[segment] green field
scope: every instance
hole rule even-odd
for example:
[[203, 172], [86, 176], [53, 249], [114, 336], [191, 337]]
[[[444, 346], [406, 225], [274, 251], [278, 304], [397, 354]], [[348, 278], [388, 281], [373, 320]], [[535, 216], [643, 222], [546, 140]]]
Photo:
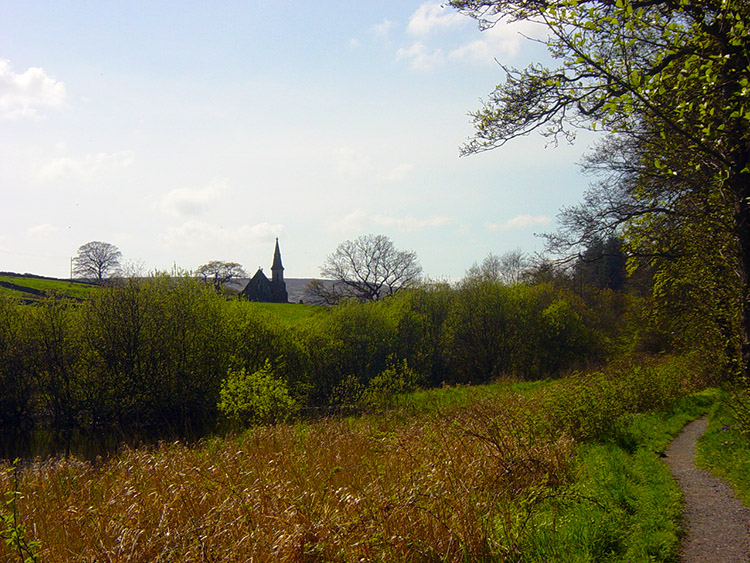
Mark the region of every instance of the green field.
[[[0, 273], [0, 296], [5, 296], [18, 301], [27, 302], [37, 301], [53, 294], [61, 295], [78, 300], [84, 300], [90, 297], [93, 291], [97, 290], [98, 286], [94, 283], [57, 279], [25, 274], [21, 275], [12, 273]], [[268, 303], [253, 303], [252, 307], [271, 314], [288, 324], [292, 324], [312, 315], [321, 313], [324, 309], [318, 306], [288, 303], [284, 304]]]
[[[36, 300], [55, 293], [78, 299], [84, 299], [90, 296], [91, 292], [97, 288], [94, 284], [83, 282], [33, 276], [2, 273], [0, 277], [0, 294], [11, 298], [25, 301]], [[9, 287], [5, 284], [9, 284], [16, 287]]]

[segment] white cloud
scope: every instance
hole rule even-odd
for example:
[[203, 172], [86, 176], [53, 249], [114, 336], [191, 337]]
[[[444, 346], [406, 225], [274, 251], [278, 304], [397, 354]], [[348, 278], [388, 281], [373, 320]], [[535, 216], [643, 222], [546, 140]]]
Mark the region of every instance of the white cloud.
[[44, 223], [27, 229], [27, 233], [31, 236], [42, 238], [47, 238], [57, 233], [58, 229], [54, 226], [50, 224]]
[[421, 42], [416, 42], [408, 48], [399, 48], [396, 55], [396, 61], [405, 59], [409, 60], [412, 68], [418, 70], [430, 70], [445, 60], [442, 50], [438, 48], [431, 48]]
[[467, 22], [467, 18], [455, 11], [445, 7], [439, 2], [426, 2], [419, 7], [412, 15], [407, 26], [407, 32], [413, 35], [422, 37], [427, 35], [434, 30], [450, 29], [462, 26]]
[[494, 26], [484, 31], [479, 39], [467, 43], [451, 51], [448, 56], [450, 60], [475, 64], [481, 64], [494, 63], [497, 58], [512, 58], [517, 56], [520, 52], [523, 41], [527, 41], [526, 37], [542, 37], [543, 29], [540, 25], [528, 22], [514, 22], [498, 21]]
[[156, 208], [169, 215], [180, 216], [196, 215], [204, 212], [226, 192], [226, 183], [221, 181], [215, 180], [204, 187], [195, 189], [185, 188], [181, 188], [173, 189], [158, 200], [156, 204]]
[[486, 223], [485, 225], [488, 230], [493, 231], [503, 231], [527, 228], [528, 227], [548, 225], [551, 221], [550, 217], [539, 215], [533, 215], [524, 214], [515, 217], [509, 220], [499, 224], [495, 223]]
[[134, 157], [133, 151], [128, 150], [115, 153], [106, 153], [88, 154], [82, 158], [64, 157], [59, 157], [42, 166], [38, 174], [39, 179], [45, 181], [53, 181], [72, 176], [89, 178], [102, 171], [129, 167], [133, 163]]
[[401, 164], [383, 172], [378, 177], [378, 179], [388, 182], [395, 183], [403, 181], [410, 174], [414, 167], [409, 164]]
[[391, 20], [385, 19], [381, 23], [373, 25], [370, 30], [374, 36], [378, 37], [383, 38], [388, 36], [391, 30], [394, 28], [395, 24]]
[[65, 103], [66, 92], [64, 84], [48, 76], [42, 68], [34, 67], [29, 68], [22, 74], [15, 73], [9, 60], [0, 60], [0, 117], [9, 118], [27, 117], [36, 118], [42, 117], [38, 112], [38, 108], [59, 108]]
[[195, 248], [212, 252], [221, 251], [236, 252], [250, 245], [270, 242], [276, 237], [281, 236], [285, 230], [284, 225], [264, 222], [254, 225], [245, 225], [235, 228], [227, 228], [202, 221], [190, 220], [179, 226], [169, 228], [166, 232], [159, 234], [159, 240], [165, 245], [172, 248]]
[[327, 227], [327, 231], [339, 233], [351, 233], [360, 232], [374, 228], [391, 228], [401, 232], [412, 232], [421, 231], [430, 228], [438, 228], [452, 223], [453, 219], [442, 216], [435, 216], [425, 219], [421, 219], [410, 216], [402, 217], [397, 217], [378, 214], [374, 215], [369, 215], [360, 209], [356, 210], [340, 218], [330, 221]]

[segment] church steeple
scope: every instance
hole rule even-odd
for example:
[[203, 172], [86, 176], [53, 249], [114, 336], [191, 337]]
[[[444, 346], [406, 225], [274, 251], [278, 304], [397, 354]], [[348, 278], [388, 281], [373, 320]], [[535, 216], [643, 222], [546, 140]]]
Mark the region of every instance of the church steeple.
[[283, 282], [283, 274], [284, 268], [282, 264], [281, 255], [280, 253], [278, 237], [277, 236], [274, 254], [273, 263], [271, 268], [272, 272], [272, 280], [275, 282]]

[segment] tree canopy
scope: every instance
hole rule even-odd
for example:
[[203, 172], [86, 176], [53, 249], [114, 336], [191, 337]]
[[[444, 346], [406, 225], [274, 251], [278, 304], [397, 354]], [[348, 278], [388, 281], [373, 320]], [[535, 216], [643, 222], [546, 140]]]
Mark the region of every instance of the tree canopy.
[[505, 67], [506, 78], [473, 115], [476, 134], [462, 149], [463, 155], [493, 149], [536, 129], [553, 138], [573, 139], [576, 128], [604, 130], [610, 135], [587, 164], [605, 172], [605, 180], [586, 196], [597, 205], [567, 210], [568, 242], [585, 242], [603, 234], [602, 229], [619, 230], [633, 255], [658, 257], [662, 281], [656, 287], [676, 286], [689, 279], [692, 285], [705, 285], [707, 280], [695, 278], [698, 271], [710, 277], [708, 285], [721, 286], [739, 314], [738, 327], [742, 362], [739, 371], [750, 374], [750, 133], [750, 5], [744, 0], [519, 0], [454, 0], [450, 4], [477, 19], [483, 27], [493, 26], [500, 18], [544, 23], [549, 33], [546, 43], [558, 66], [550, 69], [536, 63], [523, 70]]
[[247, 275], [244, 269], [239, 263], [214, 260], [207, 263], [201, 266], [196, 270], [196, 274], [205, 282], [211, 280], [217, 292], [221, 290], [222, 286], [232, 279], [237, 278], [246, 277]]
[[383, 235], [364, 235], [355, 239], [342, 242], [332, 254], [328, 256], [321, 268], [321, 275], [336, 282], [331, 288], [321, 284], [316, 285], [317, 289], [333, 292], [337, 300], [350, 297], [365, 301], [377, 299], [417, 283], [422, 270], [415, 252], [396, 249], [391, 239]]
[[73, 273], [76, 277], [90, 279], [102, 280], [118, 273], [121, 263], [122, 255], [119, 249], [114, 245], [106, 242], [96, 241], [91, 241], [79, 247], [76, 257], [73, 260]]

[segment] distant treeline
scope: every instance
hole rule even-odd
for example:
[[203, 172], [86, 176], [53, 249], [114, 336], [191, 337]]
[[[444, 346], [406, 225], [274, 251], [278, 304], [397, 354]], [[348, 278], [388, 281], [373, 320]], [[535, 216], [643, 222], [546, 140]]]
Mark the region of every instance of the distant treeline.
[[430, 285], [375, 302], [342, 304], [289, 324], [252, 303], [224, 298], [209, 285], [184, 277], [158, 276], [147, 279], [127, 279], [103, 287], [83, 303], [52, 296], [32, 306], [0, 298], [0, 428], [25, 429], [42, 421], [60, 429], [181, 427], [217, 420], [222, 386], [229, 375], [263, 373], [282, 383], [299, 411], [351, 405], [378, 392], [397, 392], [418, 386], [484, 382], [504, 376], [525, 379], [542, 378], [602, 361], [615, 351], [644, 345], [636, 330], [641, 309], [638, 297], [602, 289], [584, 298], [574, 291], [548, 283], [504, 285], [496, 281], [469, 280], [457, 286]]

